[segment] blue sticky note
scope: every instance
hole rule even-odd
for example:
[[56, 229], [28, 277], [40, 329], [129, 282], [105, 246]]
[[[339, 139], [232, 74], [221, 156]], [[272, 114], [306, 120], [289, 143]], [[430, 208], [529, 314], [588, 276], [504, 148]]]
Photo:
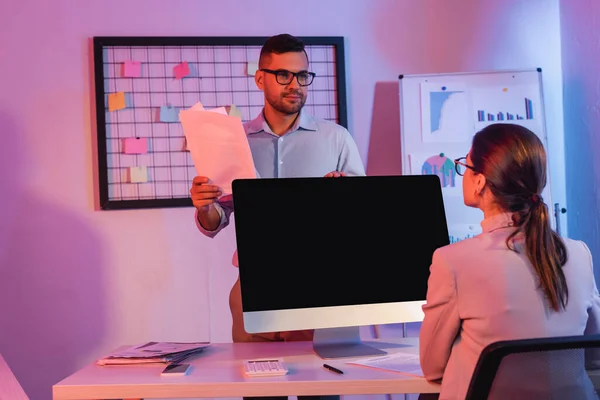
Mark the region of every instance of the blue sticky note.
[[160, 111], [160, 121], [163, 122], [179, 122], [179, 109], [175, 107], [169, 106], [161, 106]]

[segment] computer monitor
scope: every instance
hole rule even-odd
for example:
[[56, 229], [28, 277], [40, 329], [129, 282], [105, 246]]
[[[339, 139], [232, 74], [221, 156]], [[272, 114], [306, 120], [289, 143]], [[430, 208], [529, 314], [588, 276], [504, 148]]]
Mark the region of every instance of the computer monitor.
[[322, 358], [354, 357], [386, 353], [362, 343], [359, 326], [421, 321], [423, 317], [421, 306], [425, 303], [430, 264], [434, 250], [450, 243], [439, 177], [433, 175], [405, 175], [326, 178], [278, 178], [233, 180], [232, 187], [244, 326], [247, 333], [258, 333], [314, 329], [313, 349]]

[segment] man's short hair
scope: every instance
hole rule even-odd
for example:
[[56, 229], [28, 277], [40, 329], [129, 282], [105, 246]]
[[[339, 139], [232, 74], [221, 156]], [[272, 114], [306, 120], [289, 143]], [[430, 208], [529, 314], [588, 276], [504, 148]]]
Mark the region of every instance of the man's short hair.
[[306, 52], [304, 42], [300, 39], [289, 34], [280, 34], [271, 37], [266, 40], [260, 52], [259, 65], [261, 68], [265, 62], [267, 57], [271, 54], [281, 54], [291, 52], [304, 52], [308, 61], [308, 56]]

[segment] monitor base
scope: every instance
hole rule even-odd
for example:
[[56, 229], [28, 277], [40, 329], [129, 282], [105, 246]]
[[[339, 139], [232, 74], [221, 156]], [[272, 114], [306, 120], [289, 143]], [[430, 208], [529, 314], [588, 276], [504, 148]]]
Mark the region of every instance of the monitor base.
[[313, 350], [318, 356], [324, 359], [349, 358], [383, 355], [387, 354], [387, 352], [367, 345], [363, 343], [360, 337], [360, 327], [345, 327], [343, 328], [332, 328], [316, 329], [314, 333], [313, 344]]

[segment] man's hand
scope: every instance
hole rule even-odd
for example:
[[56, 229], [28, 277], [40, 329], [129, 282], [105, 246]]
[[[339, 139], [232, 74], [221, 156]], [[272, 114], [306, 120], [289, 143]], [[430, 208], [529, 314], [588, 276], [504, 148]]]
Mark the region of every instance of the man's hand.
[[324, 177], [328, 178], [332, 177], [334, 178], [346, 176], [347, 175], [343, 172], [339, 171], [334, 171], [327, 173]]
[[205, 211], [211, 204], [215, 203], [218, 198], [222, 193], [221, 189], [217, 186], [209, 183], [209, 178], [202, 176], [196, 176], [193, 180], [190, 192], [191, 197], [194, 207], [201, 211]]

